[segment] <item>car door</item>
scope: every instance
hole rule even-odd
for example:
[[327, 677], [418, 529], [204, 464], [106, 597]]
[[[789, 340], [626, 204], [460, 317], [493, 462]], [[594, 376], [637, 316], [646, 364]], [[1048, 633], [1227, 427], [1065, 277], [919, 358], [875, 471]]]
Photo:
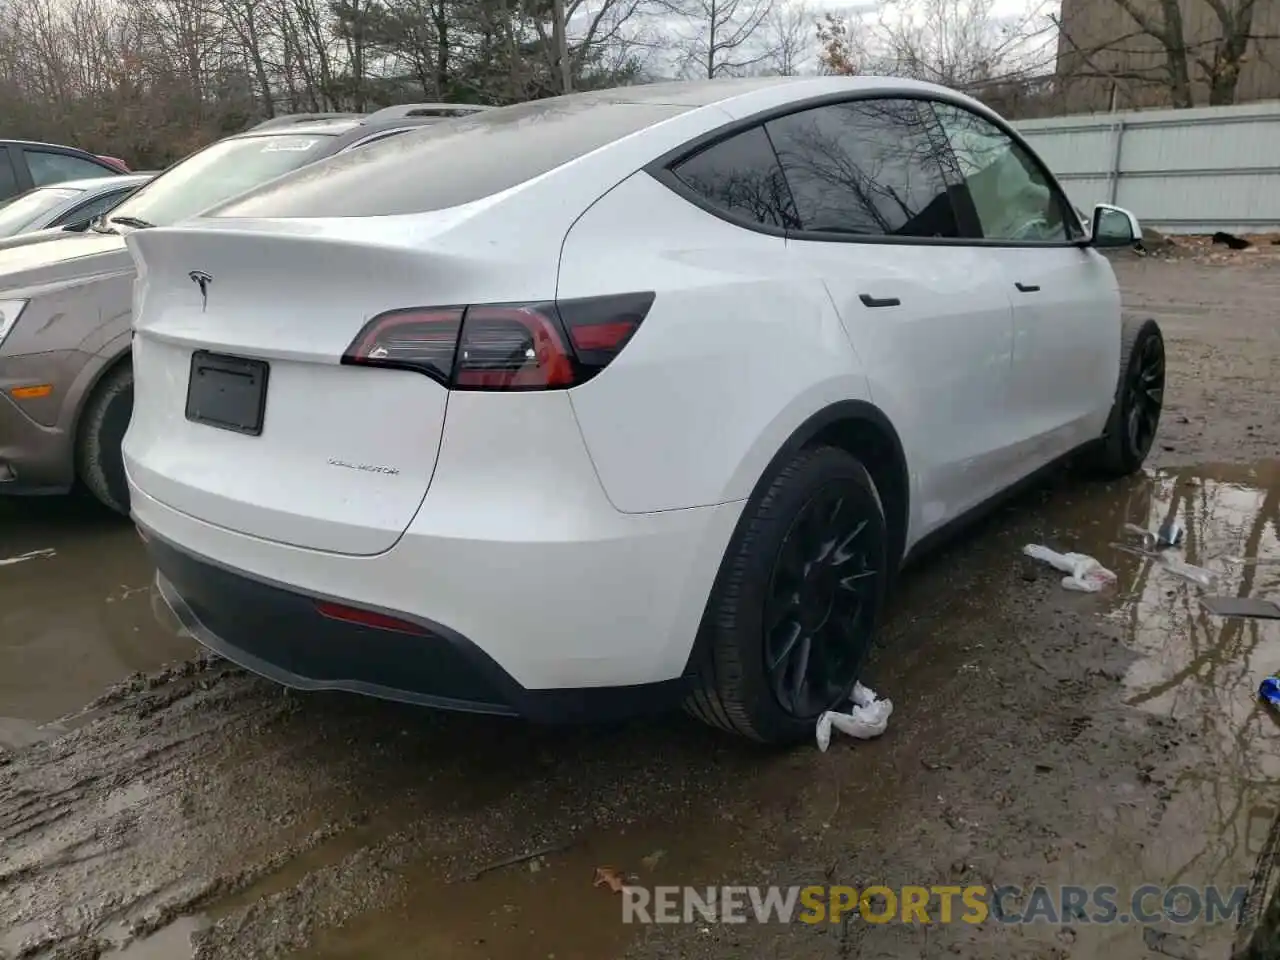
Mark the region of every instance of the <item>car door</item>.
[[1050, 173], [1033, 153], [1010, 131], [958, 104], [937, 102], [933, 109], [950, 143], [955, 164], [947, 173], [956, 185], [963, 230], [984, 247], [1004, 274], [1003, 286], [1013, 305], [1014, 343], [1008, 414], [1009, 438], [1028, 472], [1098, 436], [1102, 431], [1115, 391], [1120, 345], [1118, 324], [1119, 295], [1111, 268], [1100, 252], [1078, 244], [1085, 237], [1071, 206]]
[[924, 535], [991, 496], [1007, 482], [1009, 464], [1003, 459], [1005, 436], [999, 425], [1007, 404], [1012, 355], [1012, 315], [1000, 267], [986, 251], [961, 243], [957, 219], [941, 168], [947, 144], [926, 105], [915, 99], [865, 98], [810, 108], [765, 123], [794, 198], [800, 229], [788, 232], [787, 247], [821, 274], [867, 374], [872, 397], [898, 430], [915, 483], [912, 540]]

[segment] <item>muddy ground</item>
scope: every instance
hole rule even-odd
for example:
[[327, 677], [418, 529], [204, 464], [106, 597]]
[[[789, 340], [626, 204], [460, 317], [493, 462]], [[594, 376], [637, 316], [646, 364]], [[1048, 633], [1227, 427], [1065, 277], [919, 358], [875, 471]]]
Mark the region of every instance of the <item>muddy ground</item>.
[[[1231, 556], [1280, 557], [1280, 321], [1280, 258], [1265, 250], [1219, 262], [1127, 257], [1116, 263], [1131, 312], [1158, 317], [1169, 341], [1170, 385], [1164, 425], [1148, 475], [1108, 486], [1062, 476], [1019, 500], [905, 577], [866, 680], [896, 704], [884, 738], [781, 753], [752, 749], [682, 718], [605, 728], [542, 729], [500, 720], [437, 714], [338, 695], [296, 695], [210, 659], [152, 625], [146, 560], [130, 526], [65, 502], [0, 503], [0, 559], [46, 547], [56, 553], [0, 567], [0, 957], [134, 960], [253, 958], [737, 958], [919, 957], [1052, 958], [1226, 957], [1234, 933], [1231, 923], [1159, 926], [1163, 938], [1132, 924], [937, 925], [623, 925], [617, 895], [592, 883], [595, 867], [613, 865], [643, 884], [1110, 884], [1125, 892], [1144, 884], [1246, 884], [1280, 802], [1280, 726], [1254, 699], [1259, 679], [1280, 667], [1280, 622], [1211, 619], [1197, 607], [1201, 588], [1112, 545], [1126, 520], [1147, 524], [1176, 513], [1188, 529], [1184, 559], [1219, 571], [1221, 592], [1251, 595], [1280, 591], [1280, 565], [1231, 565]], [[1026, 542], [1091, 553], [1120, 574], [1117, 588], [1101, 596], [1074, 595], [1018, 558]], [[545, 855], [468, 878], [486, 866], [541, 849]]]

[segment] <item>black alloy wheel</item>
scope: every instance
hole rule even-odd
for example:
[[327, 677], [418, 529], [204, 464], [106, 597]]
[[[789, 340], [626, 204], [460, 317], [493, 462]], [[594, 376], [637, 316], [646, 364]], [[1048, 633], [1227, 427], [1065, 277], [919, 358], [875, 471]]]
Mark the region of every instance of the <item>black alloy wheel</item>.
[[706, 723], [761, 743], [784, 744], [813, 739], [815, 720], [825, 710], [844, 707], [872, 644], [887, 585], [889, 531], [882, 501], [870, 473], [853, 453], [830, 445], [801, 449], [764, 478], [745, 507], [712, 589], [694, 650], [695, 687], [684, 704], [689, 712]]
[[1160, 328], [1154, 320], [1125, 319], [1122, 324], [1118, 379], [1110, 414], [1102, 435], [1088, 450], [1083, 462], [1094, 474], [1113, 479], [1131, 475], [1140, 470], [1154, 445], [1162, 412], [1166, 379], [1166, 363], [1165, 346]]
[[1163, 403], [1165, 377], [1165, 358], [1163, 342], [1159, 336], [1149, 336], [1142, 341], [1132, 366], [1126, 391], [1125, 408], [1126, 439], [1131, 457], [1145, 459], [1151, 448], [1158, 428]]
[[814, 719], [848, 693], [870, 645], [870, 622], [876, 606], [880, 578], [884, 572], [876, 567], [884, 551], [883, 528], [859, 508], [866, 496], [860, 487], [834, 481], [821, 489], [796, 515], [779, 551], [765, 599], [765, 667], [775, 701], [787, 714], [801, 720]]

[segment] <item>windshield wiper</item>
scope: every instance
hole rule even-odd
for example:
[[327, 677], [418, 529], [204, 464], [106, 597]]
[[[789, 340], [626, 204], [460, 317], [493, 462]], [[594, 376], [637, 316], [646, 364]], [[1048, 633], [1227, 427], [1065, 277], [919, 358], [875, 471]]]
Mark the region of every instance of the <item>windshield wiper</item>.
[[142, 229], [150, 228], [156, 226], [150, 222], [143, 219], [129, 216], [110, 217], [108, 223], [118, 223], [122, 225]]

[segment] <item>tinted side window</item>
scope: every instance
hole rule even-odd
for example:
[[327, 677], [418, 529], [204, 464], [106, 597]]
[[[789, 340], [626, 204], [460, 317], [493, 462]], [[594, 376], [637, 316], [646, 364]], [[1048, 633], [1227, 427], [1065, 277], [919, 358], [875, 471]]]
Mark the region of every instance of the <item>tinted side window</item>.
[[769, 139], [762, 128], [756, 127], [715, 144], [681, 162], [672, 170], [678, 179], [713, 205], [726, 212], [761, 224], [780, 228], [799, 227], [791, 196]]
[[3, 144], [0, 144], [0, 204], [17, 192], [17, 183], [10, 157], [9, 148]]
[[75, 179], [110, 176], [118, 172], [109, 169], [105, 166], [71, 155], [39, 150], [25, 149], [24, 152], [34, 185], [39, 186]]
[[76, 207], [60, 216], [52, 226], [61, 226], [67, 224], [77, 223], [90, 220], [111, 209], [122, 201], [131, 190], [121, 190], [106, 193]]
[[831, 105], [785, 116], [766, 125], [792, 192], [803, 229], [868, 236], [927, 237], [957, 237], [959, 233], [955, 214], [942, 173], [939, 156], [948, 149], [931, 113], [917, 101], [878, 99]]
[[1024, 149], [996, 126], [980, 116], [952, 104], [936, 103], [933, 108], [952, 146], [954, 182], [963, 184], [964, 202], [970, 204], [982, 238], [1053, 243], [1065, 242], [1076, 233], [1068, 223], [1062, 197], [1045, 176], [1041, 168]]

